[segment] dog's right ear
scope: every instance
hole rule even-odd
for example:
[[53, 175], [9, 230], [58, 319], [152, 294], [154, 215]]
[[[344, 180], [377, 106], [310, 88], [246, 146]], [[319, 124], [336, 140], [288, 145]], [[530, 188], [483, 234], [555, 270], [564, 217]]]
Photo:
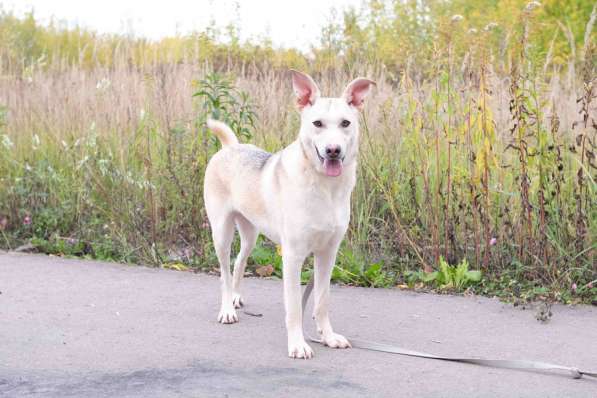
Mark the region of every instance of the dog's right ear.
[[297, 98], [297, 106], [300, 111], [307, 106], [312, 106], [320, 96], [320, 91], [313, 79], [308, 75], [298, 71], [291, 69], [292, 77], [293, 89]]

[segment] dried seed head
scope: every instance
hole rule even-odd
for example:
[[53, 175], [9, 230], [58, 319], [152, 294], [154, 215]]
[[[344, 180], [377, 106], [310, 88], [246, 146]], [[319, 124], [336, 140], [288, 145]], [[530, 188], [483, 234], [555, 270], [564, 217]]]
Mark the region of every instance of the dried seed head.
[[465, 18], [462, 15], [456, 14], [451, 17], [451, 21], [452, 23], [456, 23], [461, 21]]
[[529, 12], [533, 10], [542, 6], [540, 2], [536, 1], [532, 1], [528, 3], [525, 8], [525, 11]]
[[490, 22], [485, 26], [483, 30], [486, 31], [490, 31], [498, 27], [499, 25], [495, 22]]

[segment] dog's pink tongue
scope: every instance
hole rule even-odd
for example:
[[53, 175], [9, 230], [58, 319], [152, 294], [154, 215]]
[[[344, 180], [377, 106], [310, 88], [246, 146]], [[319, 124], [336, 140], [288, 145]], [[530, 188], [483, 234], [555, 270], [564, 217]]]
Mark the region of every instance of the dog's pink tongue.
[[324, 159], [323, 165], [325, 172], [326, 175], [335, 177], [340, 175], [342, 172], [342, 161], [338, 159]]

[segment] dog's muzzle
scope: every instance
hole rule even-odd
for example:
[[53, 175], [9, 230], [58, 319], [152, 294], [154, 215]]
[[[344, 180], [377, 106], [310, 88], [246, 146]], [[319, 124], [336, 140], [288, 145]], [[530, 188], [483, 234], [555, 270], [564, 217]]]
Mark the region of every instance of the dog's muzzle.
[[341, 151], [339, 147], [326, 147], [326, 153], [325, 157], [321, 155], [316, 145], [315, 148], [318, 157], [323, 166], [324, 171], [327, 176], [336, 177], [341, 175], [343, 168], [343, 164], [344, 156], [341, 157]]

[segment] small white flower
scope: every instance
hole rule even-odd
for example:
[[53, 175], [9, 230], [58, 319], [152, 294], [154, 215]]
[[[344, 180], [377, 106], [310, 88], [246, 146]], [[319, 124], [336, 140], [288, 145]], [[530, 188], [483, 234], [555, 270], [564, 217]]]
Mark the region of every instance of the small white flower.
[[495, 22], [491, 22], [484, 27], [484, 31], [489, 31], [494, 29], [498, 27], [499, 25]]
[[537, 8], [542, 6], [540, 2], [536, 1], [532, 1], [528, 3], [525, 8], [526, 11], [531, 11]]
[[106, 91], [111, 85], [111, 84], [110, 80], [106, 78], [102, 78], [96, 85], [96, 89], [100, 91]]
[[85, 157], [78, 162], [77, 169], [79, 169], [89, 160], [89, 156], [86, 155]]
[[474, 34], [478, 33], [478, 30], [475, 28], [470, 28], [468, 31], [469, 34]]
[[25, 170], [29, 172], [32, 171], [32, 167], [27, 163], [25, 165]]
[[461, 21], [465, 18], [462, 15], [456, 14], [451, 17], [451, 21], [452, 23], [456, 23]]
[[139, 119], [142, 120], [145, 118], [146, 113], [144, 109], [141, 109], [139, 113]]
[[13, 148], [14, 146], [13, 142], [10, 139], [7, 134], [3, 134], [2, 137], [2, 143], [5, 148], [9, 150]]
[[36, 134], [34, 134], [32, 138], [33, 148], [34, 150], [38, 148], [40, 145], [41, 144], [39, 136]]

